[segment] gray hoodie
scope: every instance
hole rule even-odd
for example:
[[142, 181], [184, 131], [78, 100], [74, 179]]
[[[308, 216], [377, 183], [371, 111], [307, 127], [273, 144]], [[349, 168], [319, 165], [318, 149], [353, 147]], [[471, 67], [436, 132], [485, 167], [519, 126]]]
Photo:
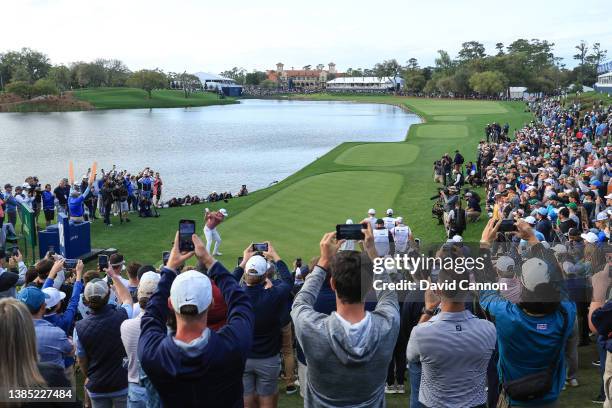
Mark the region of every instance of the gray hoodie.
[[[377, 291], [378, 304], [374, 312], [367, 314], [365, 319], [358, 323], [351, 325], [335, 313], [327, 315], [313, 311], [313, 307], [327, 272], [318, 266], [307, 277], [302, 288], [295, 298], [291, 313], [295, 326], [296, 336], [303, 349], [308, 368], [308, 380], [305, 395], [305, 407], [385, 407], [384, 390], [388, 367], [392, 356], [399, 330], [399, 307], [396, 293], [392, 291]], [[389, 281], [388, 275], [385, 273], [375, 278], [385, 281]]]

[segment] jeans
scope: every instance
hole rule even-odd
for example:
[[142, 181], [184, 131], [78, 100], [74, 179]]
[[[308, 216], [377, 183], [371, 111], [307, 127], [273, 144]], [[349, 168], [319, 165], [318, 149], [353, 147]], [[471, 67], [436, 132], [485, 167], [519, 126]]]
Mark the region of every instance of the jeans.
[[415, 363], [411, 362], [408, 366], [409, 375], [410, 381], [410, 408], [422, 408], [422, 406], [418, 400], [420, 387], [421, 375], [422, 368], [420, 362]]
[[123, 395], [118, 397], [96, 398], [91, 398], [91, 403], [92, 408], [127, 408], [127, 395]]
[[142, 386], [136, 383], [132, 383], [130, 382], [128, 386], [129, 387], [128, 392], [128, 397], [127, 404], [128, 408], [146, 408], [148, 399], [146, 389]]

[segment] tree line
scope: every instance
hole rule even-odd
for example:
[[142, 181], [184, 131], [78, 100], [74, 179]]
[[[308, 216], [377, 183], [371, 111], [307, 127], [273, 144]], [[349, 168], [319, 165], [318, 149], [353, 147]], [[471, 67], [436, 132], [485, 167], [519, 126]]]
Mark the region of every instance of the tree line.
[[[464, 42], [456, 57], [452, 57], [446, 50], [439, 50], [433, 66], [420, 67], [417, 58], [409, 58], [403, 66], [395, 59], [384, 60], [370, 68], [348, 68], [343, 75], [353, 77], [369, 77], [388, 78], [395, 82], [400, 77], [404, 79], [404, 91], [416, 94], [451, 94], [462, 96], [476, 93], [483, 95], [498, 95], [506, 90], [510, 86], [524, 86], [531, 92], [542, 92], [546, 94], [553, 94], [570, 87], [576, 90], [581, 89], [583, 85], [591, 86], [597, 81], [597, 66], [605, 60], [607, 53], [599, 43], [589, 44], [582, 40], [575, 48], [577, 53], [572, 57], [579, 62], [574, 69], [568, 69], [561, 59], [553, 54], [554, 43], [545, 40], [533, 39], [518, 39], [506, 46], [502, 43], [496, 43], [494, 53], [487, 54], [485, 46], [477, 41]], [[248, 72], [243, 68], [235, 67], [220, 74], [244, 85], [259, 85], [270, 87], [269, 81], [265, 72], [259, 71]], [[315, 68], [323, 70], [323, 65], [319, 64]], [[311, 69], [312, 65], [306, 65], [302, 69]]]
[[[577, 90], [583, 85], [592, 86], [597, 80], [597, 66], [605, 60], [608, 52], [598, 43], [589, 44], [583, 40], [575, 47], [576, 53], [573, 57], [579, 64], [572, 69], [568, 69], [559, 57], [553, 54], [554, 43], [537, 39], [518, 39], [508, 45], [497, 42], [494, 53], [488, 54], [483, 44], [477, 41], [464, 42], [454, 59], [446, 50], [439, 50], [433, 66], [420, 67], [417, 58], [409, 58], [404, 65], [393, 59], [385, 60], [369, 68], [347, 68], [345, 76], [372, 76], [390, 79], [395, 82], [398, 77], [404, 78], [404, 91], [416, 94], [450, 94], [463, 96], [475, 93], [483, 95], [498, 95], [510, 86], [525, 86], [531, 92], [555, 93], [572, 86]], [[89, 62], [79, 61], [66, 65], [53, 65], [45, 54], [27, 47], [17, 51], [0, 52], [0, 90], [10, 92], [26, 98], [42, 95], [56, 94], [70, 89], [100, 87], [120, 87], [129, 86], [144, 89], [151, 98], [151, 90], [175, 87], [183, 90], [186, 98], [195, 90], [204, 88], [196, 76], [188, 73], [165, 72], [159, 69], [146, 69], [133, 72], [119, 59], [99, 59]], [[234, 67], [219, 74], [234, 80], [241, 85], [251, 85], [271, 88], [279, 85], [269, 80], [266, 72], [255, 70], [251, 72], [239, 67]], [[324, 69], [324, 64], [317, 64], [315, 69]], [[306, 65], [302, 69], [311, 69], [312, 65]], [[330, 74], [328, 79], [333, 79], [334, 74]]]
[[188, 98], [195, 90], [202, 88], [202, 84], [197, 76], [187, 73], [165, 72], [159, 69], [144, 69], [133, 72], [121, 61], [117, 59], [97, 59], [91, 62], [78, 61], [67, 65], [62, 64], [52, 65], [48, 56], [43, 53], [27, 48], [23, 48], [18, 51], [9, 51], [5, 53], [0, 53], [0, 91], [6, 91], [27, 99], [41, 95], [55, 95], [68, 90], [82, 88], [113, 87], [123, 87], [127, 86], [145, 89], [150, 99], [152, 90], [169, 88], [178, 83]]

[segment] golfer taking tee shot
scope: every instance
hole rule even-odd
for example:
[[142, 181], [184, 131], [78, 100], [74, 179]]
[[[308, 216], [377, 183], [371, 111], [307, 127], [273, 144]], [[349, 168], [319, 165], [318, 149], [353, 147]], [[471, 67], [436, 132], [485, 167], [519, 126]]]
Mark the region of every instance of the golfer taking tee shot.
[[212, 254], [215, 255], [222, 255], [222, 253], [218, 252], [221, 241], [222, 241], [220, 236], [216, 229], [217, 226], [228, 216], [228, 212], [223, 208], [218, 211], [211, 211], [206, 207], [204, 217], [204, 233], [206, 240], [206, 249], [210, 254], [210, 248], [213, 241], [214, 241], [214, 247]]

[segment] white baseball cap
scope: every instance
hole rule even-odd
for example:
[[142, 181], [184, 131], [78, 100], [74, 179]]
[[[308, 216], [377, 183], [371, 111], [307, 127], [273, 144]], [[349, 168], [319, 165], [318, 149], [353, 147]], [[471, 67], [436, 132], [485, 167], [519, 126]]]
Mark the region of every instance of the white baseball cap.
[[95, 297], [103, 298], [109, 294], [109, 289], [108, 285], [103, 279], [96, 278], [87, 283], [84, 290], [84, 297], [87, 301]]
[[266, 260], [263, 256], [259, 255], [254, 255], [248, 260], [245, 266], [245, 272], [249, 275], [257, 276], [261, 276], [265, 274], [268, 269], [268, 264]]
[[47, 310], [55, 307], [59, 303], [66, 297], [65, 293], [53, 287], [48, 287], [42, 290], [49, 297], [45, 301]]
[[376, 213], [375, 209], [372, 208], [368, 210], [368, 214], [373, 215], [377, 214]]
[[577, 269], [573, 263], [568, 261], [564, 261], [562, 265], [563, 270], [568, 274], [575, 274]]
[[354, 223], [352, 219], [347, 219], [345, 223], [346, 224], [352, 224]]
[[525, 191], [530, 192], [528, 191], [536, 190], [536, 187], [532, 185], [529, 185], [526, 189]]
[[396, 218], [396, 222], [402, 224], [403, 224], [404, 220], [403, 217], [400, 216]]
[[210, 305], [212, 301], [212, 287], [210, 279], [205, 275], [199, 271], [191, 270], [179, 274], [173, 282], [170, 291], [170, 299], [175, 312], [180, 314], [181, 307], [189, 305], [196, 306], [198, 315], [206, 310]]
[[458, 243], [463, 242], [463, 238], [462, 236], [457, 234], [452, 237], [452, 241]]
[[389, 209], [391, 208], [387, 209], [386, 214], [390, 216], [391, 215], [393, 215], [393, 209]]
[[507, 272], [510, 268], [515, 266], [515, 262], [514, 259], [508, 256], [500, 256], [495, 262], [495, 266], [499, 271], [503, 272]]
[[523, 219], [526, 223], [527, 223], [531, 225], [535, 225], [537, 221], [536, 221], [535, 217], [531, 216], [528, 216]]
[[557, 244], [553, 246], [552, 249], [556, 254], [564, 254], [568, 252], [568, 250], [566, 246], [562, 244]]
[[605, 199], [612, 199], [612, 194], [607, 194], [609, 195], [604, 196]]
[[608, 220], [609, 217], [606, 211], [601, 211], [603, 212], [599, 212], [596, 216], [595, 221], [603, 221]]
[[587, 233], [585, 233], [581, 234], [581, 237], [586, 241], [590, 243], [594, 243], [598, 242], [599, 239], [597, 235], [594, 233], [590, 231]]
[[534, 291], [538, 285], [550, 282], [550, 275], [548, 270], [548, 266], [542, 259], [536, 258], [529, 258], [522, 266], [521, 280], [524, 287], [530, 291]]
[[554, 184], [554, 180], [552, 178], [548, 178], [544, 180], [544, 183], [553, 184]]
[[228, 213], [226, 209], [222, 208], [218, 211], [225, 217], [229, 216], [228, 215]]
[[156, 290], [161, 276], [157, 273], [152, 271], [148, 271], [143, 274], [140, 279], [138, 286], [137, 295], [138, 299], [143, 298], [150, 298]]

